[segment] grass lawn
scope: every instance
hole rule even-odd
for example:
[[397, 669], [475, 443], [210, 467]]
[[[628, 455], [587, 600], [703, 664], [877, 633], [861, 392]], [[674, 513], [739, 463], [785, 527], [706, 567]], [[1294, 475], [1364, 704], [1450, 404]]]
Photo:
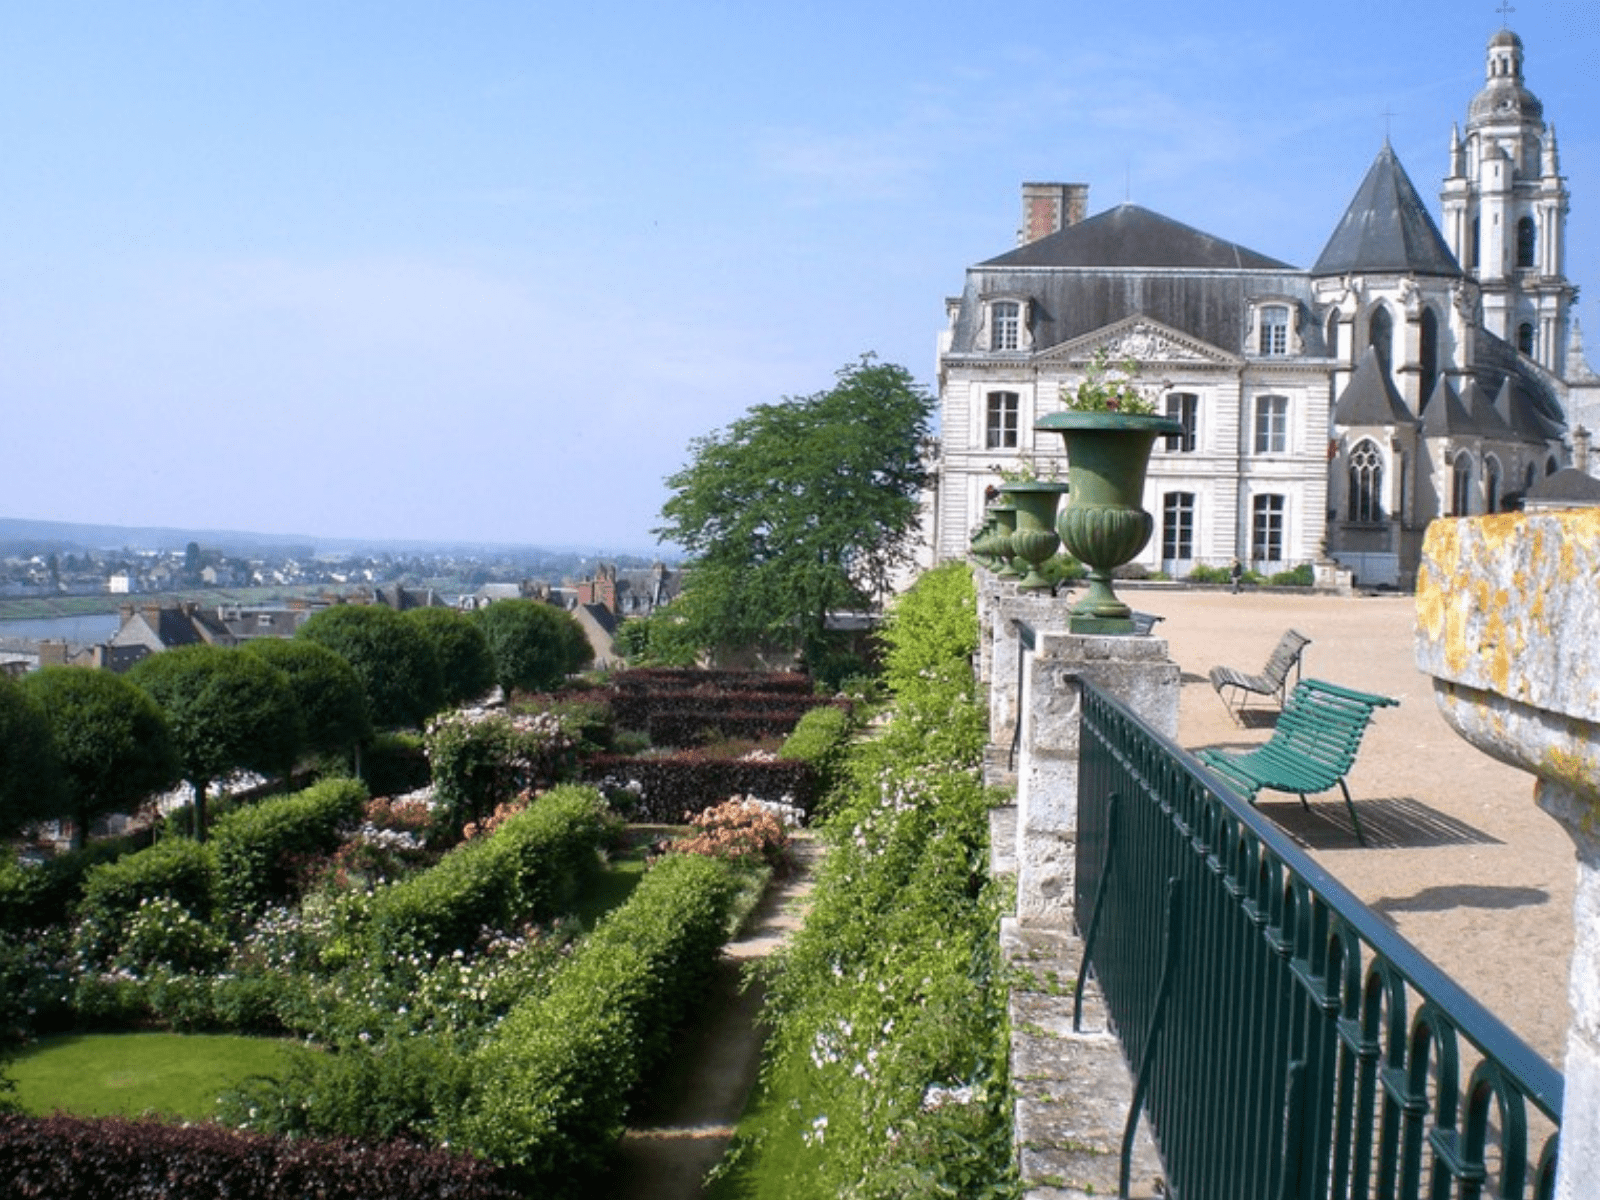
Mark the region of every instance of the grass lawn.
[[49, 1115], [58, 1110], [77, 1116], [139, 1115], [147, 1112], [190, 1120], [210, 1120], [218, 1094], [249, 1076], [277, 1071], [287, 1044], [275, 1040], [240, 1036], [158, 1033], [121, 1034], [78, 1034], [43, 1039], [12, 1063], [9, 1072], [18, 1087], [14, 1097], [30, 1115]]

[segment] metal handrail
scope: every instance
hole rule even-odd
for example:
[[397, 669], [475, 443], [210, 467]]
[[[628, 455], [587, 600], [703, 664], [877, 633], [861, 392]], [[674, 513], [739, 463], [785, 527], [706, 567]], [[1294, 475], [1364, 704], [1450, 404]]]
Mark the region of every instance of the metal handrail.
[[[1553, 1194], [1563, 1077], [1257, 811], [1228, 791], [1210, 770], [1085, 679], [1080, 743], [1076, 903], [1083, 922], [1097, 908], [1090, 963], [1145, 1099], [1144, 1107], [1167, 1168], [1169, 1193], [1183, 1200], [1462, 1195]], [[1158, 1012], [1156, 996], [1164, 967], [1167, 881], [1180, 880], [1184, 895], [1184, 944]], [[1542, 1151], [1530, 1162], [1529, 1142], [1543, 1133]], [[1111, 845], [1109, 805], [1114, 794], [1117, 830]], [[1474, 1191], [1491, 1177], [1500, 1191]]]

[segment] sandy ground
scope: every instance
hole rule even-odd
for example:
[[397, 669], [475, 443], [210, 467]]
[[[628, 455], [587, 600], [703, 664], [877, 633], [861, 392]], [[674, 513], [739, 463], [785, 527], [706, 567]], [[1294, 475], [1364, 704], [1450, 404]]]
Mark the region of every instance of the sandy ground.
[[1411, 596], [1344, 597], [1140, 589], [1122, 594], [1130, 606], [1165, 618], [1155, 629], [1182, 670], [1179, 742], [1186, 747], [1246, 748], [1270, 737], [1270, 703], [1242, 727], [1232, 719], [1206, 678], [1211, 667], [1223, 663], [1252, 673], [1260, 671], [1283, 631], [1293, 627], [1312, 639], [1304, 658], [1306, 675], [1397, 698], [1400, 707], [1378, 711], [1348, 781], [1370, 845], [1357, 845], [1338, 791], [1312, 798], [1308, 814], [1293, 797], [1263, 792], [1258, 805], [1342, 882], [1559, 1069], [1562, 1063], [1568, 1017], [1567, 983], [1573, 936], [1574, 849], [1557, 823], [1534, 806], [1532, 776], [1487, 757], [1452, 732], [1436, 709], [1429, 678], [1416, 669], [1413, 650], [1414, 607]]

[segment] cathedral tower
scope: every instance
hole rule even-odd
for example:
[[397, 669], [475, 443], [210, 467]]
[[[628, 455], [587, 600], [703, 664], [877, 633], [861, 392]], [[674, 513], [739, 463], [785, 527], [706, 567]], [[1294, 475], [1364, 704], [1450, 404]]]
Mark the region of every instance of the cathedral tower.
[[1464, 138], [1459, 127], [1452, 128], [1449, 169], [1441, 194], [1445, 238], [1458, 262], [1481, 287], [1483, 326], [1558, 376], [1565, 368], [1569, 331], [1569, 311], [1577, 293], [1564, 271], [1565, 227], [1570, 198], [1560, 171], [1555, 129], [1545, 123], [1542, 104], [1523, 84], [1523, 42], [1507, 28], [1491, 37], [1487, 49], [1485, 85], [1471, 101]]

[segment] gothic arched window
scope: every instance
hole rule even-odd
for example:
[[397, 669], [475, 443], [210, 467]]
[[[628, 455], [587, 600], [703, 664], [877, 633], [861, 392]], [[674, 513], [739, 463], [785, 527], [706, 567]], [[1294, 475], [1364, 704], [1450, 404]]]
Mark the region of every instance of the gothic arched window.
[[1486, 458], [1484, 467], [1485, 485], [1485, 512], [1492, 513], [1500, 511], [1501, 486], [1501, 467], [1497, 458], [1491, 455]]
[[1451, 516], [1471, 516], [1472, 463], [1469, 453], [1463, 452], [1456, 456], [1453, 463]]
[[1379, 305], [1372, 314], [1369, 325], [1369, 342], [1375, 349], [1382, 367], [1386, 372], [1390, 370], [1392, 359], [1393, 322], [1387, 309]]
[[1431, 307], [1425, 307], [1421, 315], [1420, 328], [1420, 360], [1421, 376], [1420, 407], [1424, 409], [1432, 393], [1438, 376], [1438, 319]]
[[1517, 328], [1517, 341], [1518, 349], [1524, 354], [1532, 356], [1534, 352], [1534, 325], [1530, 322], [1523, 322]]
[[1349, 458], [1349, 484], [1348, 519], [1352, 522], [1369, 523], [1382, 521], [1384, 517], [1382, 502], [1382, 458], [1376, 445], [1369, 439], [1363, 439], [1351, 452]]
[[1536, 241], [1536, 228], [1534, 220], [1528, 216], [1524, 216], [1517, 223], [1516, 262], [1517, 268], [1531, 268], [1535, 266]]

